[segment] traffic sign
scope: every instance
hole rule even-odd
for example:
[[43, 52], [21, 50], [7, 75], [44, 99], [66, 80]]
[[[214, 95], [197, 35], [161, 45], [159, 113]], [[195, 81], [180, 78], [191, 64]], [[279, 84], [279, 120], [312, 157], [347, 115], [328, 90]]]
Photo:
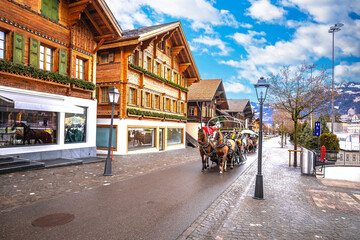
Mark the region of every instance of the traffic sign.
[[321, 122], [315, 122], [315, 136], [320, 136], [321, 134]]

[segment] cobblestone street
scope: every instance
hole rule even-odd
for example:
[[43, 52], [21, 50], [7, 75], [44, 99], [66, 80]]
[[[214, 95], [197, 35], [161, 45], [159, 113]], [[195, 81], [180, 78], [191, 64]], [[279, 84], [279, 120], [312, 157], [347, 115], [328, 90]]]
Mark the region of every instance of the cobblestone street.
[[358, 239], [360, 232], [360, 183], [325, 180], [320, 180], [310, 176], [301, 176], [300, 168], [288, 167], [287, 149], [280, 149], [276, 138], [264, 143], [263, 159], [264, 193], [265, 200], [256, 200], [252, 198], [254, 194], [255, 178], [257, 171], [257, 161], [203, 213], [178, 239], [214, 239], [218, 240], [225, 239]]
[[0, 175], [0, 212], [9, 211], [17, 207], [30, 204], [40, 200], [44, 200], [58, 197], [64, 194], [81, 192], [104, 185], [109, 185], [115, 182], [122, 181], [126, 179], [155, 171], [161, 170], [185, 163], [191, 161], [199, 161], [199, 172], [201, 169], [201, 162], [198, 148], [189, 148], [157, 153], [151, 153], [121, 156], [114, 156], [114, 160], [112, 164], [112, 177], [103, 177], [105, 163], [103, 162], [72, 166], [19, 172], [8, 174]]

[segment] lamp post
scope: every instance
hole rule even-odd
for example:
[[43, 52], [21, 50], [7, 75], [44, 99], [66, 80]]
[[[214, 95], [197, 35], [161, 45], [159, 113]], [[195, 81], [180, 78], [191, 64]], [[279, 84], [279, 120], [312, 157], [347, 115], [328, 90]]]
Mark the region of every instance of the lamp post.
[[328, 31], [330, 33], [332, 33], [332, 86], [331, 103], [332, 103], [331, 110], [331, 133], [333, 133], [334, 127], [334, 118], [335, 120], [334, 111], [334, 33], [340, 31], [342, 26], [344, 26], [344, 24], [340, 23], [338, 23], [333, 26], [332, 25]]
[[118, 90], [114, 87], [108, 92], [108, 94], [109, 104], [110, 102], [112, 106], [111, 121], [109, 133], [109, 139], [108, 152], [106, 160], [104, 172], [104, 176], [112, 176], [112, 171], [111, 160], [110, 153], [111, 155], [112, 137], [113, 124], [114, 112], [114, 108], [116, 103], [118, 102], [120, 94]]
[[257, 84], [254, 85], [256, 90], [257, 98], [259, 102], [260, 106], [260, 118], [259, 135], [259, 139], [258, 160], [258, 172], [256, 176], [255, 191], [254, 199], [262, 200], [264, 199], [263, 194], [263, 186], [262, 165], [262, 128], [263, 108], [263, 104], [266, 98], [267, 92], [270, 85], [262, 76], [258, 81]]

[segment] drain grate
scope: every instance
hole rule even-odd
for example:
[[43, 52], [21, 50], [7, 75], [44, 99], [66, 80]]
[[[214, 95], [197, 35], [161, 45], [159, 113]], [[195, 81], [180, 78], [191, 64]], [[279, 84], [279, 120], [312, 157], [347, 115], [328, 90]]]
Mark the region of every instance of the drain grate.
[[56, 214], [52, 214], [45, 216], [41, 217], [37, 219], [32, 222], [32, 225], [36, 227], [51, 227], [63, 225], [70, 222], [74, 220], [75, 216], [73, 214], [63, 213], [54, 213]]

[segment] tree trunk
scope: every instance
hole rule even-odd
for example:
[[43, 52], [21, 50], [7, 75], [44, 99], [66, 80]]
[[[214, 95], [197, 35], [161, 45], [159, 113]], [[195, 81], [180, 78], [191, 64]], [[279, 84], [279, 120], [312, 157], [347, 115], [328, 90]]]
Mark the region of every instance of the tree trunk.
[[[297, 150], [297, 129], [298, 125], [297, 120], [294, 123], [294, 150]], [[294, 151], [294, 167], [297, 167], [297, 153], [298, 152]]]
[[287, 143], [287, 133], [285, 131], [285, 146]]
[[284, 146], [283, 142], [284, 144], [284, 134], [286, 133], [282, 132], [281, 133], [281, 148], [285, 147]]

